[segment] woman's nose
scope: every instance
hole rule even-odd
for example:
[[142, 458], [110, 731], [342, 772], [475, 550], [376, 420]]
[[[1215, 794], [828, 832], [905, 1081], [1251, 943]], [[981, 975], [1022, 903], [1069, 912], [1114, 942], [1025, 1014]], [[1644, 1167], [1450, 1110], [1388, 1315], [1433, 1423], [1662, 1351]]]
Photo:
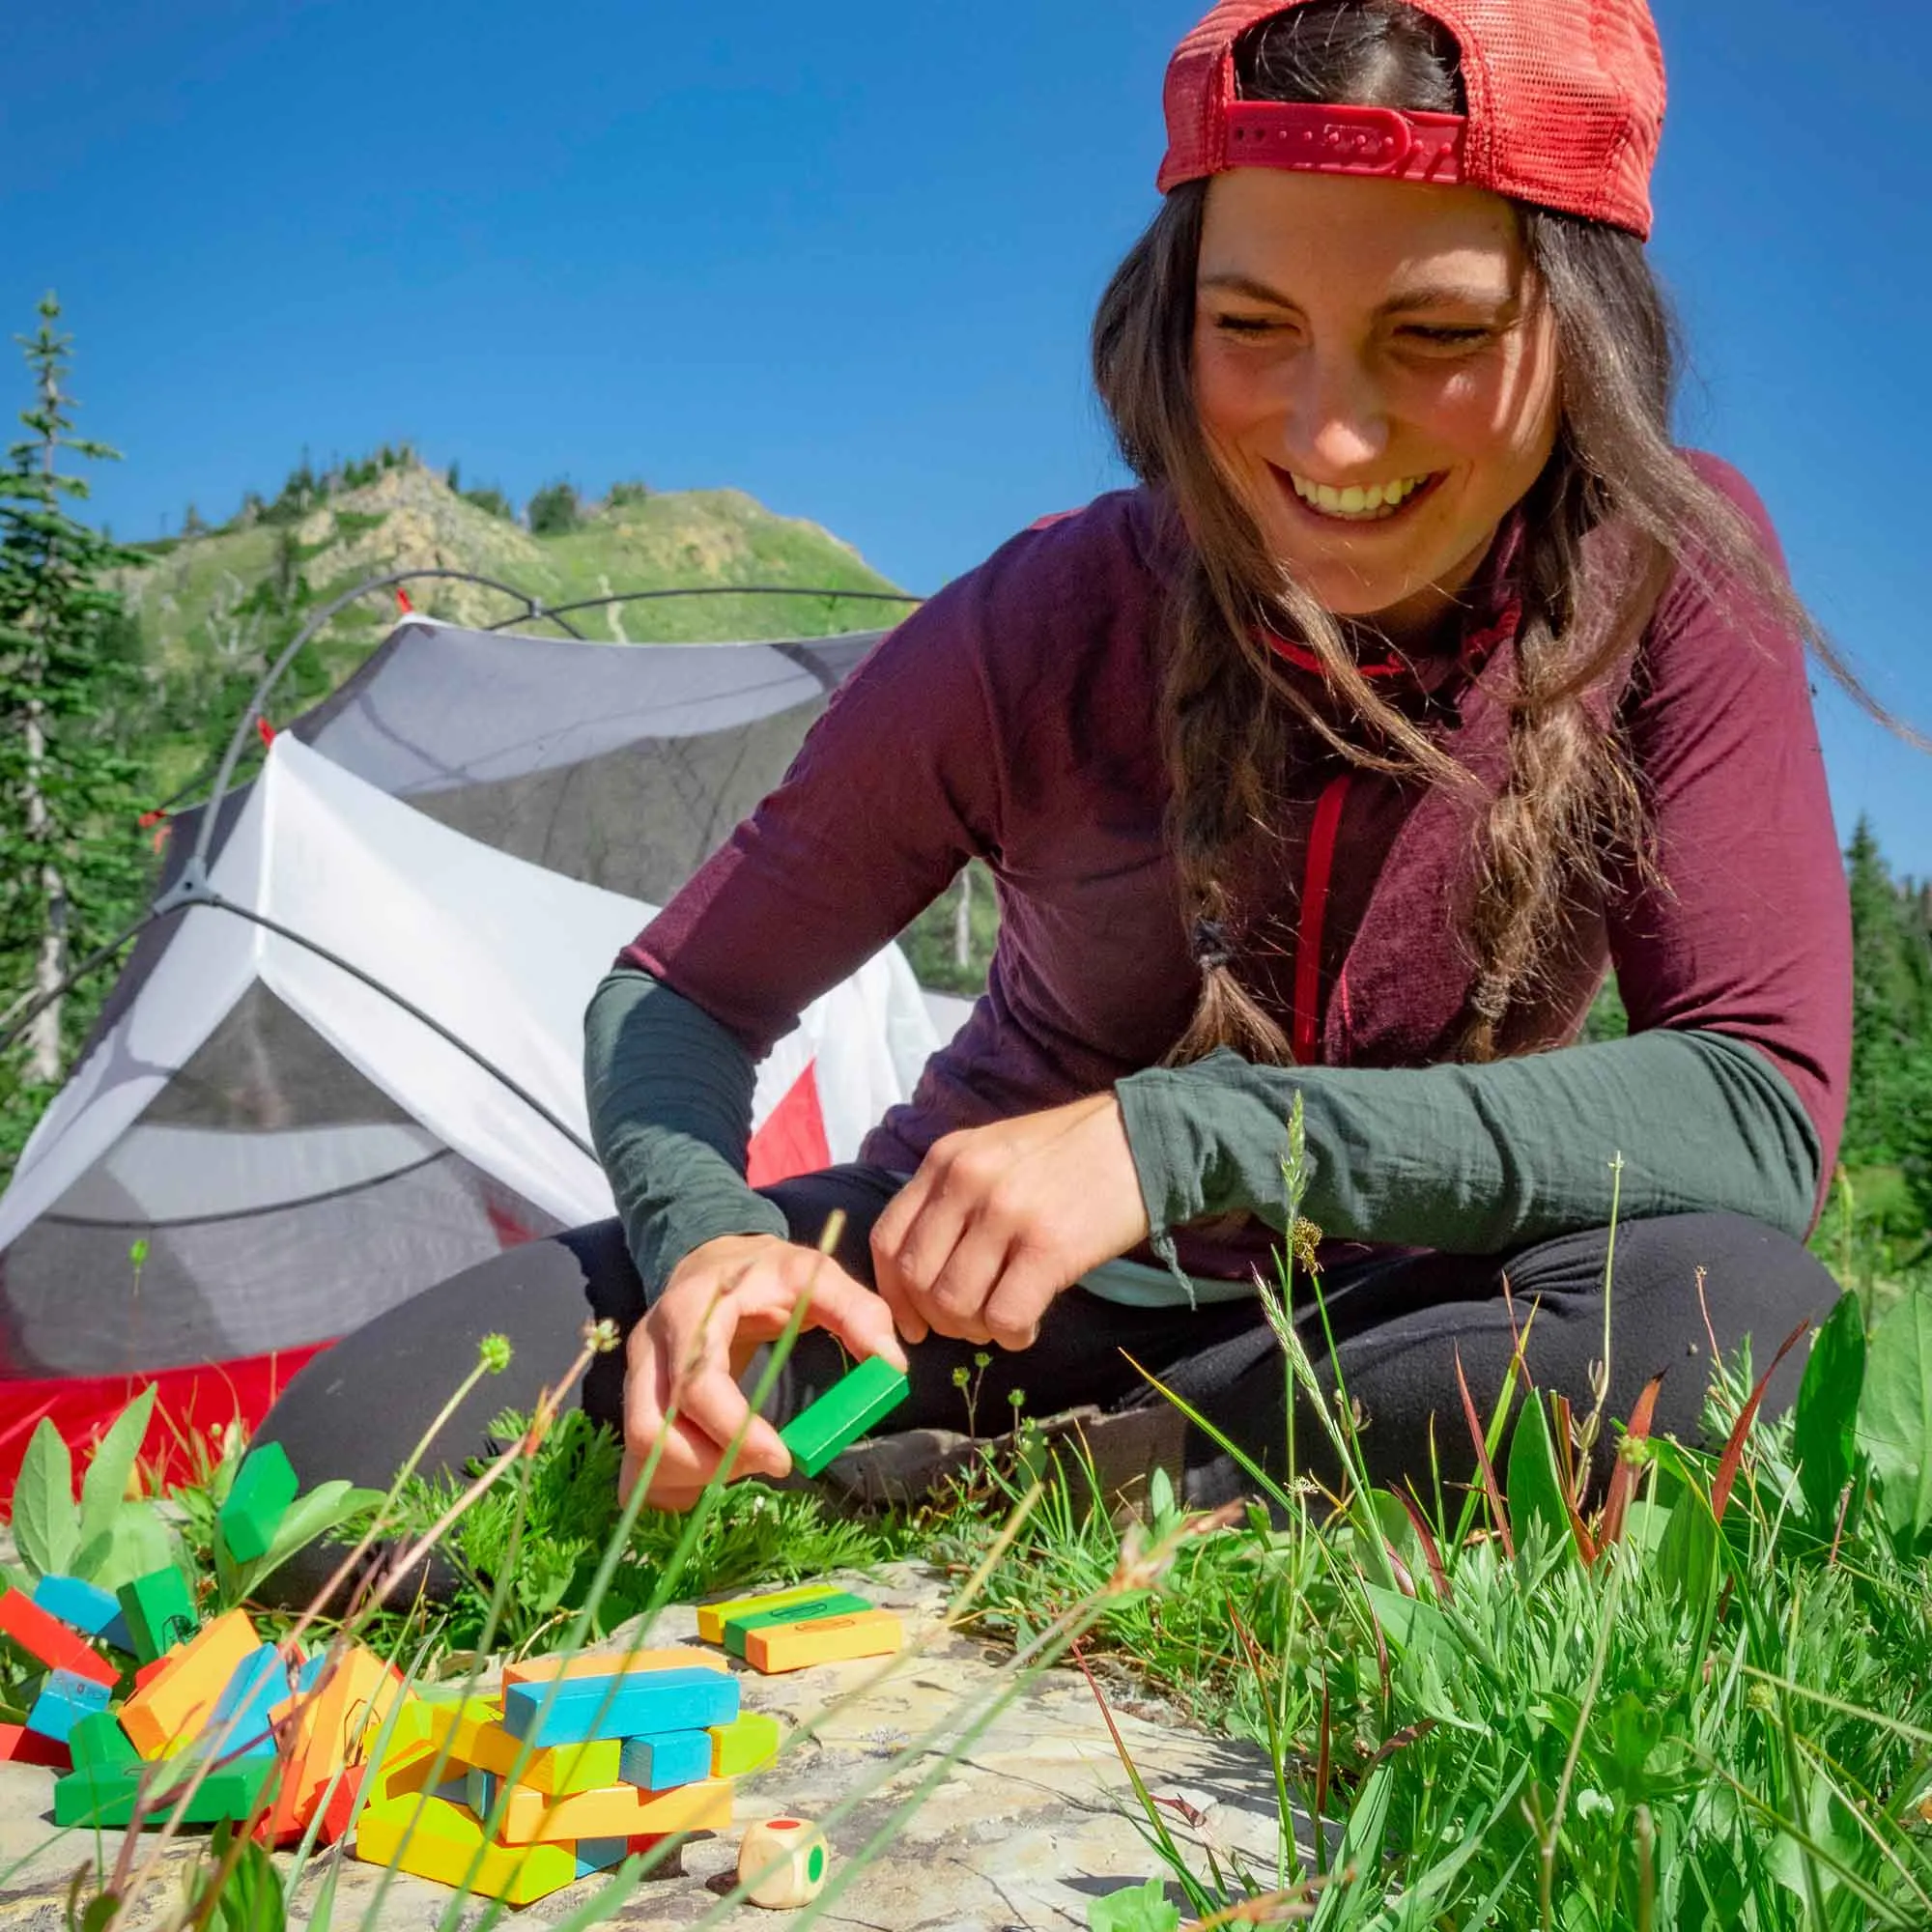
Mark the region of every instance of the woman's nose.
[[1322, 481], [1356, 471], [1381, 454], [1388, 444], [1388, 426], [1382, 399], [1371, 377], [1353, 356], [1310, 355], [1302, 359], [1289, 421], [1293, 468], [1310, 471]]

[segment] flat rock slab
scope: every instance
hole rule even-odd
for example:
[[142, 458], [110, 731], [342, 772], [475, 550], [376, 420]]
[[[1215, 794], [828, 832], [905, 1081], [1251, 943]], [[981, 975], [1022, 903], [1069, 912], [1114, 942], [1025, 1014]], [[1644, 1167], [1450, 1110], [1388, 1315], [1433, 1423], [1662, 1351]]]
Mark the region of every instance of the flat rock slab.
[[[1080, 1673], [1062, 1666], [1019, 1682], [1003, 1649], [940, 1628], [950, 1592], [943, 1578], [920, 1565], [894, 1565], [875, 1576], [831, 1578], [904, 1614], [923, 1649], [900, 1659], [818, 1666], [772, 1678], [740, 1669], [746, 1709], [773, 1712], [796, 1727], [779, 1762], [738, 1783], [737, 1826], [786, 1812], [825, 1821], [841, 1803], [851, 1807], [829, 1824], [833, 1883], [844, 1886], [816, 1922], [845, 1932], [998, 1932], [998, 1928], [1084, 1928], [1092, 1899], [1165, 1871], [1133, 1823], [1139, 1811], [1094, 1697]], [[1271, 1871], [1277, 1836], [1272, 1776], [1262, 1748], [1204, 1736], [1176, 1714], [1131, 1699], [1114, 1712], [1124, 1743], [1152, 1793], [1185, 1803], [1169, 1817], [1176, 1837], [1239, 1850]], [[0, 1764], [0, 1925], [61, 1932], [68, 1886], [77, 1866], [113, 1863], [123, 1833], [55, 1831], [49, 1822], [53, 1773]], [[792, 1917], [722, 1902], [734, 1874], [739, 1831], [688, 1842], [681, 1875], [646, 1879], [611, 1921], [638, 1932], [674, 1932], [703, 1924], [781, 1926]], [[381, 1932], [431, 1932], [453, 1896], [444, 1887], [399, 1875], [381, 1905]], [[382, 1870], [346, 1858], [340, 1870], [332, 1926], [362, 1925]], [[516, 1915], [522, 1924], [553, 1924], [585, 1904], [609, 1879], [586, 1879]], [[129, 1918], [133, 1927], [156, 1924], [181, 1889], [171, 1870]], [[652, 1642], [695, 1641], [695, 1615], [679, 1605], [658, 1619]], [[292, 1922], [306, 1922], [321, 1861], [293, 1902]], [[193, 1854], [189, 1846], [169, 1855], [171, 1868]]]

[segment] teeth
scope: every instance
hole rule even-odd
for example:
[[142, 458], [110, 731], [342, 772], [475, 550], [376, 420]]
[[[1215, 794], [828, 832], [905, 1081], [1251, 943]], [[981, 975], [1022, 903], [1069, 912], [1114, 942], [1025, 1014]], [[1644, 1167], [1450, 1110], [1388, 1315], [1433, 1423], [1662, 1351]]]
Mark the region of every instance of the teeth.
[[1290, 471], [1293, 490], [1303, 500], [1323, 514], [1346, 518], [1371, 518], [1389, 515], [1429, 480], [1427, 475], [1414, 476], [1382, 483], [1348, 486], [1340, 490]]

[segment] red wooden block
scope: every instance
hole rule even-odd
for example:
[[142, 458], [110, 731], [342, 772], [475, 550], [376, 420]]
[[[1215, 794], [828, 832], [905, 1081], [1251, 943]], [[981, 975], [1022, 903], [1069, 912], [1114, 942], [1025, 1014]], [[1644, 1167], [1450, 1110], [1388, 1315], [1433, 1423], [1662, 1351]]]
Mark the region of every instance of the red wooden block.
[[42, 1609], [24, 1593], [11, 1587], [0, 1590], [0, 1633], [50, 1668], [65, 1669], [112, 1690], [120, 1674], [71, 1628]]
[[142, 1690], [156, 1676], [168, 1668], [182, 1646], [176, 1645], [159, 1657], [141, 1666], [134, 1672], [131, 1680], [134, 1690]]
[[18, 1725], [0, 1724], [0, 1761], [36, 1765], [64, 1770], [71, 1769], [71, 1751], [66, 1744]]
[[317, 1843], [331, 1846], [348, 1833], [353, 1821], [363, 1776], [361, 1768], [352, 1768], [344, 1771], [332, 1793], [322, 1808], [322, 1820], [317, 1834]]

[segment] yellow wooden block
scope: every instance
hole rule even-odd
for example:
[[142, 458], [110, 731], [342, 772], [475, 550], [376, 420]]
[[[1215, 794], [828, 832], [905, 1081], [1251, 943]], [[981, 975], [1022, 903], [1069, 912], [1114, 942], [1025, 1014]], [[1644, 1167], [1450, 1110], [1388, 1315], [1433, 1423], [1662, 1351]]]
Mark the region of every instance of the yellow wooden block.
[[473, 1747], [477, 1734], [485, 1726], [500, 1723], [502, 1713], [499, 1703], [484, 1697], [469, 1697], [456, 1704], [429, 1706], [427, 1721], [429, 1739], [440, 1747], [448, 1739], [450, 1746], [449, 1755], [453, 1761], [467, 1767], [474, 1762], [469, 1754]]
[[412, 1743], [400, 1752], [390, 1751], [377, 1767], [368, 1773], [365, 1786], [368, 1804], [379, 1805], [424, 1791], [437, 1774], [438, 1747], [426, 1738]]
[[646, 1671], [698, 1667], [728, 1671], [728, 1662], [715, 1652], [690, 1646], [680, 1646], [611, 1653], [599, 1656], [551, 1657], [532, 1659], [504, 1666], [502, 1677], [503, 1686], [589, 1677], [624, 1676]]
[[520, 1738], [493, 1722], [477, 1725], [469, 1733], [466, 1761], [470, 1765], [549, 1796], [568, 1795], [617, 1784], [623, 1740], [616, 1739], [595, 1740], [530, 1750]]
[[724, 1642], [724, 1625], [735, 1617], [753, 1612], [780, 1608], [815, 1598], [844, 1594], [837, 1585], [822, 1583], [793, 1588], [761, 1596], [737, 1599], [715, 1605], [699, 1606], [697, 1610], [698, 1636], [703, 1640], [714, 1644]]
[[523, 1906], [575, 1882], [577, 1861], [574, 1851], [548, 1842], [511, 1849], [484, 1841], [481, 1825], [465, 1810], [437, 1798], [403, 1797], [384, 1805], [365, 1808], [356, 1828], [355, 1856], [365, 1861], [386, 1865], [393, 1861], [398, 1869], [456, 1888], [467, 1883], [472, 1893], [498, 1898], [511, 1905]]
[[904, 1635], [899, 1618], [893, 1612], [875, 1609], [844, 1616], [752, 1631], [747, 1634], [746, 1661], [758, 1671], [773, 1675], [810, 1665], [891, 1654], [900, 1649]]
[[782, 1729], [777, 1719], [767, 1713], [743, 1711], [730, 1724], [711, 1727], [712, 1752], [711, 1774], [715, 1776], [733, 1776], [750, 1774], [776, 1757], [782, 1740]]
[[253, 1658], [262, 1643], [246, 1614], [237, 1609], [207, 1624], [127, 1699], [118, 1714], [124, 1730], [143, 1758], [152, 1760], [180, 1751], [208, 1726], [219, 1698], [240, 1666]]
[[510, 1790], [497, 1833], [500, 1842], [514, 1844], [728, 1829], [731, 1820], [733, 1785], [729, 1779], [710, 1778], [652, 1795], [626, 1783], [554, 1800], [523, 1788]]

